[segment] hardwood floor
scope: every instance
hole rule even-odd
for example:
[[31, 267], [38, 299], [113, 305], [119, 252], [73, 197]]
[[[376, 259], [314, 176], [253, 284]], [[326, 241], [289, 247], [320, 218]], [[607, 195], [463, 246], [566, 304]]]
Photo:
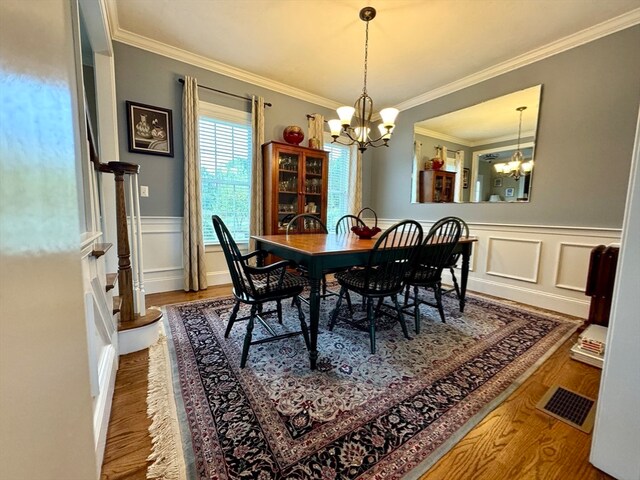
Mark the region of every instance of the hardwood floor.
[[[592, 398], [597, 398], [601, 370], [570, 359], [569, 350], [575, 342], [577, 333], [564, 344], [504, 402], [488, 415], [426, 473], [420, 480], [509, 480], [516, 479], [601, 480], [613, 478], [598, 470], [588, 462], [591, 436], [580, 431], [537, 410], [534, 406], [550, 386], [558, 384]], [[102, 473], [102, 480], [129, 479], [146, 479], [147, 457], [151, 450], [151, 441], [147, 430], [150, 424], [146, 414], [148, 350], [121, 356], [117, 377]], [[173, 292], [147, 295], [147, 304], [159, 306], [231, 294], [231, 286], [217, 286], [198, 293]]]

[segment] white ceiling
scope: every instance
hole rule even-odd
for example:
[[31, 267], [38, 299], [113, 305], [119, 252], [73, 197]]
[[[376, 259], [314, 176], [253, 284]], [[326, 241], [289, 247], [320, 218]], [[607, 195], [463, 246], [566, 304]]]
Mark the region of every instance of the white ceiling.
[[482, 103], [426, 120], [415, 124], [416, 133], [451, 141], [460, 144], [470, 146], [484, 145], [517, 138], [520, 114], [516, 109], [522, 106], [527, 107], [522, 116], [522, 138], [535, 137], [540, 103], [540, 94], [542, 86], [538, 85], [486, 101]]
[[173, 47], [212, 61], [224, 70], [226, 66], [244, 71], [246, 77], [257, 76], [342, 104], [352, 104], [362, 89], [365, 25], [358, 17], [359, 10], [368, 4], [377, 9], [377, 17], [370, 23], [368, 91], [375, 103], [375, 110], [398, 105], [463, 78], [510, 60], [633, 10], [637, 22], [640, 0], [370, 0], [157, 0], [107, 0], [113, 39], [135, 44], [157, 45], [162, 51]]

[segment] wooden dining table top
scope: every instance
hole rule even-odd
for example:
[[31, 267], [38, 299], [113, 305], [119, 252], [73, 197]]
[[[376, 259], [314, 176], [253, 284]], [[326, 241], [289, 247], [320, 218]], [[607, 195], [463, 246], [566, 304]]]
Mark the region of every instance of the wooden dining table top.
[[[319, 234], [288, 234], [266, 235], [253, 235], [252, 238], [264, 243], [285, 247], [298, 252], [309, 255], [327, 255], [337, 253], [345, 253], [349, 252], [353, 253], [370, 251], [374, 246], [379, 235], [370, 239], [363, 239], [353, 234], [317, 233]], [[459, 243], [471, 243], [477, 241], [477, 237], [464, 237], [459, 239]]]

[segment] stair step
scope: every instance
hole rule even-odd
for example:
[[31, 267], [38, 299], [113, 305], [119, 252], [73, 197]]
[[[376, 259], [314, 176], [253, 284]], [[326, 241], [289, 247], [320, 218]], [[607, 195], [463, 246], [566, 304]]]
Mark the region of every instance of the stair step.
[[106, 284], [105, 289], [107, 292], [113, 289], [118, 278], [118, 274], [116, 273], [109, 273], [107, 274], [106, 275]]
[[98, 258], [102, 256], [112, 247], [112, 243], [101, 243], [99, 244], [95, 244], [91, 254], [93, 257]]
[[113, 299], [113, 312], [112, 312], [114, 315], [119, 312], [120, 312], [122, 303], [122, 298], [119, 296], [114, 296]]
[[144, 316], [136, 315], [133, 321], [125, 322], [119, 322], [118, 329], [119, 332], [147, 326], [153, 323], [159, 322], [162, 318], [163, 314], [160, 308], [153, 306], [146, 308], [146, 313]]

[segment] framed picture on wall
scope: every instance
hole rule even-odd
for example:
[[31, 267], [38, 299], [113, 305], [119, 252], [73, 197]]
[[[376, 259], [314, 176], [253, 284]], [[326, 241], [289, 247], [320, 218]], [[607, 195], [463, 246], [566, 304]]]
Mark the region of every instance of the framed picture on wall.
[[168, 156], [174, 157], [173, 141], [172, 111], [168, 109], [127, 101], [126, 103], [128, 134], [129, 152]]
[[469, 188], [469, 180], [470, 170], [467, 168], [463, 168], [463, 188], [465, 189]]
[[508, 197], [513, 197], [514, 195], [514, 188], [510, 187], [505, 189], [505, 196]]
[[502, 178], [495, 178], [493, 184], [494, 187], [502, 187], [503, 183]]

